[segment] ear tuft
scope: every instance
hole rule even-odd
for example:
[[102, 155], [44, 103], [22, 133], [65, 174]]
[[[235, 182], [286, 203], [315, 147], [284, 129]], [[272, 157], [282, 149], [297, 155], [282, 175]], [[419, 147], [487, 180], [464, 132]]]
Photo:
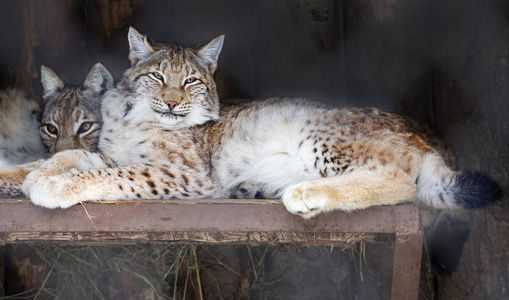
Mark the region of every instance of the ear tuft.
[[43, 98], [46, 101], [47, 98], [52, 96], [58, 91], [63, 89], [64, 88], [64, 84], [63, 82], [55, 72], [51, 69], [43, 65], [41, 67], [41, 82], [43, 86], [44, 93]]
[[131, 62], [131, 66], [135, 65], [139, 61], [143, 60], [147, 58], [155, 52], [145, 36], [140, 34], [137, 30], [130, 26], [128, 34], [129, 48], [130, 49], [129, 58]]
[[96, 63], [91, 69], [88, 74], [84, 83], [84, 87], [91, 89], [100, 94], [102, 94], [108, 90], [113, 88], [114, 84], [114, 78], [104, 66], [100, 63]]
[[217, 63], [220, 52], [221, 52], [224, 41], [224, 35], [222, 35], [217, 37], [207, 44], [198, 51], [198, 55], [203, 63], [209, 70], [213, 75], [217, 68]]

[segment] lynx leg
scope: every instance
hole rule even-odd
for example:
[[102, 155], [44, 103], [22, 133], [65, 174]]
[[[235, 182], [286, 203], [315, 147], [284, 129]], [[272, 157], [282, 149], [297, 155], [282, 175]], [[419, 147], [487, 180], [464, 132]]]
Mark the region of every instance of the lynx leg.
[[[197, 173], [195, 169], [186, 169], [187, 176], [175, 176], [181, 166], [177, 165], [172, 165], [156, 167], [141, 164], [118, 168], [95, 169], [82, 172], [75, 170], [62, 174], [39, 178], [27, 193], [34, 204], [48, 208], [66, 208], [83, 201], [141, 200], [145, 199], [198, 198], [212, 197], [215, 188], [206, 171]], [[189, 176], [192, 170], [195, 177]]]
[[28, 174], [34, 170], [40, 167], [46, 160], [42, 159], [35, 162], [9, 167], [0, 170], [0, 197], [12, 198], [13, 197], [23, 197], [24, 195], [21, 189], [23, 182]]
[[40, 167], [46, 160], [42, 159], [37, 161], [20, 165], [16, 165], [11, 167], [8, 167], [4, 169], [0, 169], [0, 176], [1, 180], [21, 181], [22, 182], [28, 174], [29, 173]]
[[83, 171], [94, 169], [101, 169], [109, 167], [109, 163], [105, 161], [105, 158], [98, 154], [89, 152], [85, 150], [66, 150], [56, 154], [50, 159], [46, 161], [36, 170], [28, 174], [23, 184], [23, 191], [26, 196], [30, 196], [29, 192], [33, 186], [42, 178], [62, 174], [74, 169], [76, 170]]
[[356, 170], [344, 175], [303, 182], [289, 187], [285, 192], [283, 196], [283, 202], [288, 210], [294, 214], [298, 214], [305, 218], [310, 218], [321, 212], [336, 210], [350, 211], [376, 205], [392, 205], [412, 199], [416, 194], [416, 186], [412, 178], [402, 171], [398, 169], [388, 168], [382, 168], [375, 170]]

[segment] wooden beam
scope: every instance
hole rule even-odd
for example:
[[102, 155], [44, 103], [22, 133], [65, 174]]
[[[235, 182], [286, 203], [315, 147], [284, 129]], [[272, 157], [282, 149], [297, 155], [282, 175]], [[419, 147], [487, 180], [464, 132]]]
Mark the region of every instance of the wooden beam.
[[374, 233], [415, 233], [420, 231], [418, 207], [410, 205], [375, 207], [350, 213], [339, 211], [321, 214], [309, 220], [290, 214], [278, 200], [225, 200], [210, 199], [186, 201], [129, 201], [86, 203], [63, 210], [59, 209], [52, 210], [34, 206], [27, 200], [0, 200], [0, 242], [9, 243], [32, 241], [118, 241], [172, 241], [210, 243], [252, 242], [257, 243], [285, 242], [310, 243], [328, 243], [355, 239], [362, 240], [372, 237]]

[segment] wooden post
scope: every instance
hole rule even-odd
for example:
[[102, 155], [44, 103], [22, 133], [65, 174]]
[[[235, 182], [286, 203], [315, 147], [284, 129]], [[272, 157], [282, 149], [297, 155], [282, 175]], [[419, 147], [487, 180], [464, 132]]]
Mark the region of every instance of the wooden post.
[[391, 299], [393, 300], [406, 299], [418, 299], [419, 289], [419, 282], [421, 261], [423, 240], [423, 235], [421, 231], [414, 233], [396, 233], [395, 251], [394, 258], [393, 273]]
[[0, 244], [0, 296], [5, 296], [5, 246], [4, 244]]

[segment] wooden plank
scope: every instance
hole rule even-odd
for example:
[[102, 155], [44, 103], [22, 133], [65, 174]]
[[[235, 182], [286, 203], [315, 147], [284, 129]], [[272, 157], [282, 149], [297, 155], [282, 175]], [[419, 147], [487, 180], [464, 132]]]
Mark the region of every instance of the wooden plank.
[[376, 207], [351, 213], [336, 211], [322, 214], [307, 220], [289, 213], [279, 200], [245, 200], [153, 201], [129, 201], [88, 203], [84, 206], [78, 205], [65, 210], [50, 210], [32, 205], [28, 200], [2, 200], [0, 204], [0, 231], [4, 243], [31, 240], [119, 240], [126, 239], [130, 240], [159, 241], [165, 240], [178, 241], [215, 242], [269, 242], [279, 236], [278, 241], [308, 242], [312, 234], [318, 234], [319, 241], [328, 240], [333, 241], [341, 239], [338, 234], [349, 233], [390, 233], [403, 232], [410, 233], [419, 231], [419, 216], [418, 207], [411, 205], [387, 206]]

